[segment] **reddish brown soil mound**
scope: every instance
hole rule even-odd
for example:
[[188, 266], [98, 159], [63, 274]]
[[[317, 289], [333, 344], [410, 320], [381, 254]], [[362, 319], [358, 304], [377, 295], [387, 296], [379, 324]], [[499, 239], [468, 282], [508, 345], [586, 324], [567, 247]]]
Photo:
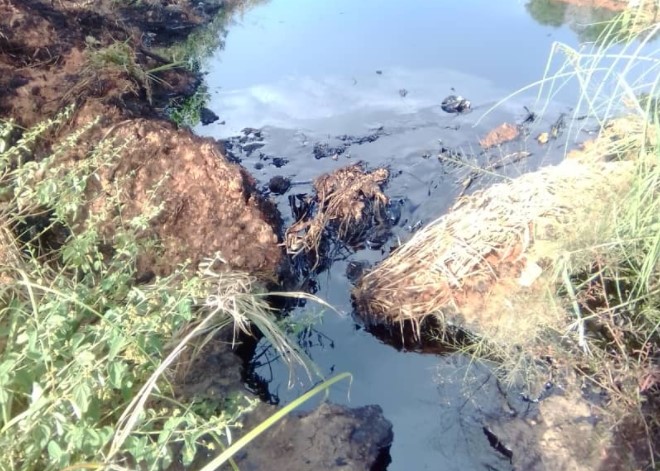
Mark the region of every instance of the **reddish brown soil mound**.
[[[216, 141], [198, 138], [186, 130], [179, 130], [158, 117], [171, 98], [192, 93], [199, 77], [180, 68], [169, 68], [156, 73], [148, 72], [168, 62], [146, 46], [166, 46], [184, 38], [229, 2], [189, 2], [185, 0], [151, 1], [130, 5], [110, 0], [90, 2], [25, 0], [21, 1], [0, 0], [0, 116], [15, 119], [20, 126], [29, 127], [51, 117], [66, 105], [78, 104], [76, 116], [45, 138], [35, 159], [68, 132], [79, 130], [98, 118], [103, 118], [85, 136], [79, 146], [63, 157], [71, 162], [88, 157], [94, 146], [106, 138], [115, 139], [117, 147], [126, 144], [111, 168], [102, 166], [90, 182], [90, 202], [79, 212], [86, 217], [102, 215], [103, 236], [110, 245], [121, 225], [135, 217], [149, 214], [145, 237], [155, 239], [155, 248], [137, 258], [140, 273], [168, 274], [179, 264], [190, 261], [194, 264], [204, 257], [219, 254], [233, 267], [275, 278], [284, 256], [277, 239], [278, 217], [274, 208], [256, 194], [254, 180], [239, 166], [228, 162]], [[155, 217], [152, 207], [161, 205]], [[107, 213], [109, 199], [113, 210]]]
[[[203, 258], [212, 256], [217, 252], [233, 267], [267, 275], [276, 273], [283, 258], [283, 251], [278, 245], [275, 224], [277, 220], [275, 208], [260, 198], [256, 192], [254, 180], [239, 165], [230, 163], [224, 157], [215, 141], [198, 137], [187, 131], [176, 129], [167, 122], [142, 119], [125, 121], [110, 129], [109, 137], [115, 138], [117, 143], [129, 142], [128, 147], [122, 151], [118, 164], [98, 171], [99, 192], [90, 199], [89, 211], [97, 212], [109, 198], [116, 198], [121, 207], [121, 219], [126, 221], [149, 212], [151, 206], [162, 205], [162, 209], [150, 223], [149, 235], [157, 237], [158, 250], [139, 259], [140, 272], [151, 270], [158, 274], [168, 274], [174, 266], [189, 260], [195, 264]], [[105, 228], [105, 236], [110, 240], [116, 228], [109, 223]]]

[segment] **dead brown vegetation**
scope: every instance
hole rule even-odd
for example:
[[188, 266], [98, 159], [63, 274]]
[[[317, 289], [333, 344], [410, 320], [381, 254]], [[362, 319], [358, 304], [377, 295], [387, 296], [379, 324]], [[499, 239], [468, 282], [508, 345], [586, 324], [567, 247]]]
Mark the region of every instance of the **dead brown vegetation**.
[[[15, 117], [21, 126], [29, 127], [52, 115], [64, 106], [75, 102], [79, 103], [91, 98], [118, 105], [127, 113], [142, 115], [153, 112], [145, 98], [153, 97], [158, 107], [164, 107], [172, 94], [192, 93], [197, 81], [195, 75], [181, 70], [163, 70], [151, 78], [146, 71], [167, 65], [167, 60], [148, 50], [143, 43], [145, 33], [155, 34], [152, 44], [170, 44], [173, 38], [171, 30], [180, 35], [203, 23], [208, 17], [202, 10], [194, 9], [186, 2], [146, 2], [139, 8], [122, 8], [114, 1], [81, 2], [63, 1], [50, 2], [37, 0], [20, 1], [0, 0], [0, 92], [3, 96], [0, 106], [0, 114]], [[150, 29], [143, 28], [148, 22]]]
[[383, 207], [389, 202], [382, 190], [389, 177], [389, 171], [383, 168], [367, 171], [362, 163], [356, 163], [317, 178], [314, 182], [315, 197], [313, 203], [307, 205], [308, 209], [299, 220], [287, 229], [285, 238], [287, 252], [296, 255], [303, 252], [317, 254], [325, 232], [331, 228], [335, 230], [338, 238], [346, 242], [363, 232], [373, 223], [372, 219], [381, 212]]
[[[604, 128], [598, 139], [585, 143], [582, 150], [571, 153], [562, 163], [500, 183], [459, 199], [449, 213], [430, 224], [359, 281], [353, 294], [361, 312], [386, 323], [412, 321], [417, 324], [427, 316], [441, 313], [472, 331], [488, 331], [489, 311], [500, 326], [507, 314], [501, 310], [502, 302], [510, 303], [518, 291], [525, 290], [544, 272], [552, 275], [552, 259], [557, 256], [557, 242], [578, 230], [595, 238], [601, 228], [595, 223], [611, 210], [610, 202], [626, 193], [634, 174], [634, 157], [639, 149], [653, 142], [655, 138], [652, 130], [641, 132], [645, 124], [640, 120], [624, 119], [610, 122]], [[513, 319], [507, 335], [515, 334], [519, 319]], [[486, 304], [497, 307], [485, 310]]]

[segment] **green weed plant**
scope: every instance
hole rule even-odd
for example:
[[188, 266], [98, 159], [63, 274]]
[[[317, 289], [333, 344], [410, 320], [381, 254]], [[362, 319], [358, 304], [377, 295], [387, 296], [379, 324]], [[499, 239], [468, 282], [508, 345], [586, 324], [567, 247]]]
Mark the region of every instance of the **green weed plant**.
[[[275, 325], [271, 310], [252, 279], [246, 274], [214, 269], [223, 262], [220, 255], [204, 263], [195, 274], [182, 267], [169, 277], [160, 278], [148, 285], [136, 285], [135, 259], [144, 244], [154, 243], [137, 235], [161, 209], [157, 204], [132, 220], [124, 221], [117, 201], [109, 201], [106, 213], [81, 219], [81, 209], [88, 197], [88, 184], [102, 167], [114, 164], [128, 144], [106, 139], [93, 146], [81, 160], [65, 158], [87, 136], [94, 123], [66, 135], [43, 157], [33, 153], [42, 136], [64, 123], [71, 114], [70, 110], [25, 132], [20, 140], [11, 143], [12, 122], [3, 122], [0, 132], [3, 148], [0, 154], [0, 239], [0, 450], [0, 469], [18, 471], [93, 469], [164, 469], [176, 460], [189, 465], [201, 448], [224, 450], [231, 440], [232, 431], [240, 426], [240, 417], [255, 406], [255, 400], [240, 396], [184, 402], [172, 381], [179, 357], [197, 351], [202, 343], [210, 341], [219, 329], [232, 327], [247, 331], [253, 322], [291, 362], [302, 358]], [[16, 230], [34, 216], [47, 220], [44, 231], [16, 237]], [[99, 226], [111, 211], [118, 212], [114, 240], [103, 240]], [[48, 248], [38, 243], [54, 231], [65, 234], [64, 241], [57, 248]]]

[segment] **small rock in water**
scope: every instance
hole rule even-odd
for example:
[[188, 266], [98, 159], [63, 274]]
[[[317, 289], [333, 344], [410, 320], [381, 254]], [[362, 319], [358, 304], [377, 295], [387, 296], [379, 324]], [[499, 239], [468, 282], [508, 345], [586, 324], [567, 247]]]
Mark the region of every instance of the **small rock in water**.
[[208, 108], [205, 107], [200, 110], [200, 120], [203, 126], [204, 125], [208, 125], [218, 120], [219, 116], [213, 112], [213, 111]]
[[290, 162], [287, 159], [279, 157], [273, 157], [272, 160], [272, 165], [273, 165], [278, 168], [280, 168], [288, 164]]
[[291, 182], [290, 179], [282, 176], [275, 176], [270, 179], [268, 186], [271, 192], [275, 194], [281, 195], [287, 192], [291, 186]]
[[471, 102], [463, 97], [459, 95], [450, 95], [443, 100], [441, 104], [442, 110], [448, 113], [453, 113], [460, 114], [468, 112], [471, 110]]
[[376, 70], [376, 74], [381, 75], [383, 74], [382, 70]]
[[350, 261], [346, 268], [346, 276], [348, 280], [352, 283], [357, 282], [364, 272], [370, 266], [368, 262], [364, 261]]
[[261, 148], [265, 146], [265, 143], [261, 142], [250, 142], [243, 144], [241, 147], [243, 152], [247, 154], [249, 156], [256, 150]]

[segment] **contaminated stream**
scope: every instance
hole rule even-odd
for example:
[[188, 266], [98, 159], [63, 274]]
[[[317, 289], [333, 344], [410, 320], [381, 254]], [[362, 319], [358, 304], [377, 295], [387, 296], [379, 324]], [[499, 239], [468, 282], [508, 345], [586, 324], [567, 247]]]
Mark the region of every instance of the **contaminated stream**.
[[[389, 241], [382, 247], [346, 254], [315, 279], [317, 295], [335, 307], [340, 314], [310, 303], [293, 310], [290, 320], [312, 325], [297, 336], [323, 376], [346, 371], [353, 375], [352, 383], [333, 387], [329, 400], [352, 407], [378, 403], [395, 428], [389, 470], [512, 470], [509, 458], [490, 442], [483, 423], [487, 418], [528, 411], [533, 406], [521, 400], [520, 389], [504, 393], [489, 369], [457, 353], [440, 354], [418, 353], [380, 339], [368, 332], [352, 311], [347, 265], [353, 261], [376, 263], [384, 257], [390, 244], [408, 239], [416, 228], [446, 213], [461, 190], [466, 169], [440, 160], [437, 155], [450, 149], [475, 158], [475, 165], [511, 152], [530, 152], [531, 156], [501, 171], [514, 175], [560, 159], [567, 141], [557, 140], [542, 148], [533, 137], [554, 124], [563, 113], [570, 113], [571, 90], [567, 88], [550, 102], [536, 102], [535, 90], [515, 96], [484, 117], [484, 113], [505, 96], [543, 76], [549, 50], [555, 40], [576, 47], [589, 31], [583, 25], [602, 17], [602, 12], [561, 7], [534, 14], [551, 27], [537, 22], [524, 2], [479, 0], [447, 2], [375, 0], [318, 2], [299, 0], [260, 2], [233, 19], [223, 48], [206, 63], [206, 81], [211, 96], [208, 107], [220, 115], [220, 121], [195, 129], [200, 134], [227, 141], [228, 153], [239, 160], [265, 189], [270, 179], [280, 174], [295, 183], [284, 196], [272, 195], [287, 224], [292, 223], [287, 196], [310, 192], [313, 178], [360, 160], [370, 167], [389, 166], [393, 176], [385, 192], [400, 205], [401, 216]], [[257, 374], [266, 381], [273, 399], [284, 405], [310, 388], [313, 382], [299, 370], [291, 388], [289, 370], [262, 344], [254, 360]], [[478, 140], [502, 122], [522, 123], [530, 110], [540, 115], [528, 138], [522, 138], [484, 156]], [[440, 106], [444, 96], [461, 94], [472, 102], [473, 112], [459, 115], [445, 113]], [[484, 176], [478, 184], [493, 183], [498, 177]], [[317, 403], [306, 403], [303, 408], [313, 408]], [[314, 154], [315, 147], [328, 152]]]

